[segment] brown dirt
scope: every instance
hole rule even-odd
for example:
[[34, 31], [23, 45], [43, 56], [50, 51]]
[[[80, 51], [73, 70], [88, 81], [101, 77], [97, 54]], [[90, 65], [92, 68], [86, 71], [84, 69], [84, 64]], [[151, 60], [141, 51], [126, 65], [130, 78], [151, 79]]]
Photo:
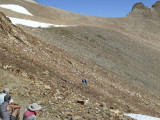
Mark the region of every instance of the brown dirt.
[[[7, 73], [2, 70], [2, 75], [1, 77], [2, 81], [1, 88], [8, 87], [13, 89], [13, 93], [15, 100], [23, 106], [23, 110], [28, 103], [35, 102], [40, 102], [42, 105], [47, 107], [46, 114], [41, 114], [43, 119], [45, 115], [50, 119], [54, 119], [51, 117], [57, 117], [51, 114], [48, 107], [57, 104], [58, 101], [52, 97], [51, 99], [49, 96], [55, 96], [57, 90], [60, 90], [61, 95], [64, 92], [68, 92], [73, 95], [69, 98], [68, 102], [74, 102], [79, 99], [85, 98], [90, 100], [90, 103], [99, 103], [107, 101], [105, 104], [109, 105], [108, 104], [116, 109], [118, 108], [121, 109], [118, 104], [115, 100], [113, 100], [112, 96], [106, 94], [105, 89], [102, 89], [103, 85], [105, 87], [103, 83], [104, 81], [98, 77], [105, 73], [100, 72], [99, 68], [97, 68], [76, 58], [54, 46], [44, 42], [29, 34], [27, 34], [19, 28], [11, 24], [9, 19], [7, 19], [1, 12], [0, 17], [1, 42], [0, 49], [1, 53], [0, 57], [0, 61], [2, 68], [8, 71]], [[85, 86], [81, 85], [81, 79], [84, 77], [89, 80], [89, 85]], [[68, 82], [64, 83], [60, 78], [65, 77]], [[74, 109], [75, 105], [69, 104], [74, 108], [70, 108], [70, 110]], [[97, 114], [96, 118], [100, 118], [101, 114]], [[108, 81], [106, 86], [113, 84]], [[44, 89], [48, 89], [44, 86], [49, 86], [49, 90], [49, 91]], [[86, 109], [86, 106], [78, 109]], [[103, 78], [108, 79], [108, 75]], [[67, 101], [63, 101], [65, 105]], [[110, 89], [112, 92], [112, 85]], [[97, 70], [97, 73], [93, 72]], [[11, 79], [15, 79], [12, 82]], [[120, 118], [122, 116], [116, 116]], [[110, 117], [114, 117], [113, 115]], [[62, 111], [62, 109], [59, 110]]]
[[[112, 107], [121, 111], [128, 112], [132, 112], [150, 115], [159, 117], [160, 106], [159, 93], [159, 57], [159, 40], [160, 36], [156, 33], [159, 29], [159, 17], [154, 7], [159, 5], [155, 4], [152, 9], [147, 8], [141, 4], [136, 5], [128, 16], [124, 18], [109, 18], [91, 17], [68, 12], [61, 10], [25, 2], [14, 0], [7, 0], [0, 3], [16, 3], [23, 6], [36, 16], [33, 18], [23, 15], [22, 18], [34, 19], [37, 20], [43, 17], [42, 21], [52, 21], [52, 19], [59, 22], [56, 23], [83, 25], [88, 25], [93, 27], [82, 27], [82, 26], [70, 28], [47, 28], [49, 29], [37, 28], [37, 29], [21, 26], [22, 29], [12, 25], [9, 20], [1, 12], [0, 27], [1, 32], [0, 35], [1, 39], [0, 49], [1, 53], [0, 58], [0, 63], [4, 66], [8, 65], [12, 66], [5, 71], [10, 71], [13, 76], [22, 78], [17, 80], [18, 88], [15, 90], [23, 90], [17, 95], [18, 99], [22, 99], [25, 93], [24, 91], [27, 91], [25, 104], [36, 101], [38, 101], [48, 109], [49, 106], [58, 108], [57, 102], [55, 98], [50, 98], [47, 94], [55, 96], [57, 88], [61, 93], [68, 92], [69, 94], [68, 101], [62, 100], [58, 101], [58, 104], [64, 105], [65, 110], [61, 108], [61, 112], [63, 112], [67, 109], [66, 103], [72, 106], [70, 109], [74, 109], [75, 113], [77, 105], [69, 103], [81, 98], [79, 94], [90, 100], [93, 105], [104, 102], [108, 107]], [[44, 114], [42, 114], [42, 118], [47, 114], [49, 119], [57, 116], [52, 116], [54, 111], [52, 109]], [[80, 80], [86, 77], [89, 81], [89, 85], [83, 87]], [[41, 89], [47, 84], [51, 87], [49, 91]], [[2, 9], [6, 15], [14, 14], [10, 11], [6, 11]], [[101, 111], [95, 118], [99, 119], [103, 116]], [[67, 79], [67, 83], [61, 80], [61, 76]], [[85, 107], [78, 107], [78, 109], [83, 109], [88, 110], [86, 105]], [[37, 12], [37, 10], [44, 8], [42, 12]], [[19, 81], [25, 78], [26, 82]], [[26, 87], [22, 86], [18, 86], [25, 83]], [[149, 19], [151, 14], [154, 19]], [[8, 86], [13, 85], [8, 82], [7, 83]], [[14, 15], [21, 17], [18, 13]], [[139, 11], [143, 11], [138, 15]], [[56, 14], [54, 18], [52, 14]], [[1, 88], [6, 86], [4, 84]], [[33, 87], [37, 84], [36, 88]], [[2, 81], [5, 83], [6, 80]]]

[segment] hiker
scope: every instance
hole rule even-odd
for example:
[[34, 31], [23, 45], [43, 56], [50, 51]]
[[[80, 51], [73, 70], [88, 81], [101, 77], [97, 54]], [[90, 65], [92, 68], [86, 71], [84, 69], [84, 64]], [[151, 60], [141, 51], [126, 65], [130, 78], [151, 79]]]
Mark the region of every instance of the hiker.
[[26, 109], [23, 116], [23, 120], [36, 120], [37, 111], [42, 109], [42, 107], [36, 103], [34, 103], [30, 105], [29, 106], [27, 109], [27, 111]]
[[2, 119], [3, 120], [19, 120], [20, 118], [19, 119], [20, 110], [21, 106], [20, 105], [16, 105], [10, 104], [11, 96], [7, 95], [4, 97], [4, 101], [0, 106], [0, 116]]
[[82, 80], [82, 84], [86, 84], [87, 86], [88, 80], [84, 79], [83, 79]]
[[86, 83], [85, 82], [85, 79], [82, 79], [82, 84]]
[[[10, 89], [9, 88], [5, 88], [1, 94], [0, 95], [0, 105], [4, 102], [4, 98], [7, 94], [8, 96], [10, 92]], [[10, 103], [13, 103], [14, 102], [12, 98], [10, 101]]]
[[85, 82], [86, 85], [88, 82], [89, 81], [85, 79], [84, 83]]

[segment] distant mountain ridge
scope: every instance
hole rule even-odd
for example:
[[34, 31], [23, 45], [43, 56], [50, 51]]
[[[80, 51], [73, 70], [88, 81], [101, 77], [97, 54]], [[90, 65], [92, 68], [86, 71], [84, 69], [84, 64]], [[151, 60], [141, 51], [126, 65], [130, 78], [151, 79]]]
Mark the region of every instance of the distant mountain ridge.
[[156, 3], [152, 5], [152, 8], [150, 8], [146, 6], [141, 2], [134, 4], [130, 13], [128, 14], [131, 15], [137, 16], [138, 15], [139, 16], [148, 17], [152, 18], [153, 16], [153, 18], [158, 17], [160, 18], [160, 12], [159, 14], [160, 10], [160, 1], [157, 1]]

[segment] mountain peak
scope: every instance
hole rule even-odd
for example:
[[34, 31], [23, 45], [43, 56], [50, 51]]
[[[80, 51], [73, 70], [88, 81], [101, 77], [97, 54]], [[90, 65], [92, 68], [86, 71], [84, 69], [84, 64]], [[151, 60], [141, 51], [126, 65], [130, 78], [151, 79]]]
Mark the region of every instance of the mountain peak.
[[152, 8], [160, 8], [160, 1], [157, 1], [153, 6], [152, 4]]
[[134, 4], [131, 11], [128, 15], [129, 16], [138, 16], [136, 15], [146, 17], [151, 17], [152, 15], [151, 9], [144, 5], [144, 4], [140, 2], [135, 4]]
[[133, 11], [137, 9], [145, 9], [149, 7], [147, 7], [141, 2], [138, 3], [134, 4], [132, 8], [132, 12]]

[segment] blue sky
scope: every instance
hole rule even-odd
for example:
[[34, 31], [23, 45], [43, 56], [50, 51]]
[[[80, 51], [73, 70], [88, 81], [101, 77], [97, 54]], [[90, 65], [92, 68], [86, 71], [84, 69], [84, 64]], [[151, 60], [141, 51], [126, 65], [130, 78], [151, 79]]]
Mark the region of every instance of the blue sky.
[[92, 16], [110, 17], [123, 17], [127, 15], [131, 10], [133, 5], [138, 2], [141, 2], [145, 4], [146, 6], [150, 7], [158, 0], [35, 0], [41, 4], [58, 8], [73, 12], [87, 15]]

